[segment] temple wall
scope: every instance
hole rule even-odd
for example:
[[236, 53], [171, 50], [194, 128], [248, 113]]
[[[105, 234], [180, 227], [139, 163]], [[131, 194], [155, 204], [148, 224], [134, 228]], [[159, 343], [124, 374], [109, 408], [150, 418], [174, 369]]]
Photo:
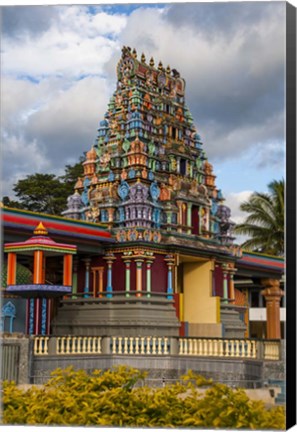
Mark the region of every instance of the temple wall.
[[[112, 283], [113, 291], [125, 291], [125, 264], [122, 258], [122, 254], [113, 254], [116, 258], [112, 265]], [[107, 273], [105, 268], [105, 274]], [[133, 289], [132, 286], [131, 289]]]
[[[213, 263], [209, 261], [205, 263], [184, 263], [184, 320], [189, 322], [189, 325], [196, 324], [220, 324], [220, 317], [219, 313], [220, 309], [219, 297], [212, 297], [212, 273]], [[194, 330], [193, 325], [192, 328]]]
[[155, 258], [153, 263], [152, 266], [152, 291], [155, 292], [166, 292], [167, 286], [167, 280], [168, 268], [166, 263], [164, 260], [165, 256], [160, 254], [155, 254]]

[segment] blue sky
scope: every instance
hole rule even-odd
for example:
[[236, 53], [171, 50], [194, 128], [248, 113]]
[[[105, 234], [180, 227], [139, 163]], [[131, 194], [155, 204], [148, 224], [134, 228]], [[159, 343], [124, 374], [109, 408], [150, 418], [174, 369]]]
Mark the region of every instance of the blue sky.
[[98, 126], [104, 115], [110, 97], [115, 89], [117, 64], [123, 45], [135, 47], [139, 55], [143, 52], [147, 58], [154, 57], [156, 63], [160, 61], [177, 69], [186, 81], [186, 101], [204, 143], [204, 148], [217, 176], [217, 186], [221, 188], [236, 222], [242, 221], [243, 216], [238, 205], [254, 191], [264, 191], [270, 181], [284, 177], [285, 144], [284, 139], [285, 121], [284, 100], [285, 32], [285, 2], [261, 2], [130, 4], [100, 4], [90, 7], [86, 5], [4, 7], [2, 13], [2, 148], [2, 194], [13, 198], [12, 185], [20, 179], [36, 172], [62, 173], [65, 165], [76, 161], [95, 142]]

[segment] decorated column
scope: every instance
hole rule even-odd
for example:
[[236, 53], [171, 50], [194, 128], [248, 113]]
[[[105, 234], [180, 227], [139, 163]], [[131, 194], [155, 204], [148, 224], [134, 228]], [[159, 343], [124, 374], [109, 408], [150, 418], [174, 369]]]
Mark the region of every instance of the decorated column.
[[232, 304], [236, 303], [235, 302], [235, 294], [234, 279], [234, 275], [236, 271], [236, 269], [232, 268], [229, 271], [229, 296]]
[[102, 266], [98, 266], [100, 267], [92, 267], [91, 269], [93, 277], [93, 296], [94, 298], [98, 296], [100, 298], [104, 297], [103, 296], [103, 279], [104, 267]]
[[130, 290], [131, 272], [131, 260], [125, 260], [125, 285], [126, 297], [130, 297]]
[[189, 227], [187, 231], [187, 234], [191, 234], [192, 230], [192, 203], [189, 203], [188, 201], [187, 206], [187, 226]]
[[147, 297], [150, 298], [151, 296], [151, 268], [153, 261], [152, 259], [148, 259], [147, 261], [146, 259], [146, 283]]
[[90, 258], [85, 258], [83, 260], [85, 264], [85, 276], [84, 297], [89, 297], [89, 292], [90, 286], [89, 288], [90, 282], [90, 262], [91, 262]]
[[77, 282], [78, 272], [77, 274], [78, 268], [78, 260], [76, 256], [73, 260], [73, 268], [72, 285], [72, 293], [74, 294], [73, 298], [78, 298], [76, 297], [77, 291]]
[[101, 298], [102, 298], [103, 294], [102, 296], [103, 288], [103, 281], [104, 267], [99, 267], [98, 271], [99, 273], [99, 286], [98, 297]]
[[64, 255], [63, 266], [63, 285], [66, 286], [72, 286], [72, 282], [73, 262], [73, 258], [71, 254], [66, 254]]
[[113, 253], [108, 253], [104, 259], [106, 260], [107, 264], [107, 280], [106, 293], [107, 291], [106, 297], [108, 298], [112, 298], [112, 290], [113, 292], [112, 283], [112, 266], [113, 262], [116, 258]]
[[223, 275], [223, 301], [224, 303], [228, 303], [228, 272], [227, 265], [225, 264], [222, 265]]
[[266, 303], [266, 311], [267, 315], [266, 317], [267, 339], [281, 339], [280, 312], [280, 301], [285, 292], [280, 289], [280, 281], [275, 279], [261, 279], [261, 284], [266, 288], [260, 292], [265, 297]]
[[173, 255], [168, 255], [165, 258], [165, 262], [166, 260], [168, 268], [167, 281], [167, 298], [171, 300], [173, 299], [173, 273], [174, 259]]
[[178, 226], [178, 230], [176, 231], [181, 232], [182, 232], [182, 218], [183, 220], [182, 213], [183, 213], [182, 206], [183, 202], [181, 201], [176, 201], [176, 203], [178, 207], [178, 221], [177, 219]]
[[141, 297], [142, 287], [142, 265], [144, 260], [142, 259], [137, 258], [136, 260], [135, 258], [136, 268], [136, 297]]
[[[33, 284], [37, 284], [36, 285], [45, 283], [44, 282], [44, 270], [43, 272], [44, 256], [43, 251], [39, 250], [35, 251], [34, 252], [34, 263], [33, 280]], [[41, 333], [41, 326], [42, 328], [41, 322], [44, 315], [41, 310], [41, 300], [38, 296], [35, 300], [34, 305], [34, 312], [29, 311], [31, 312], [30, 313], [34, 314], [34, 334], [38, 334]]]
[[16, 253], [12, 252], [9, 252], [8, 255], [7, 274], [7, 285], [15, 285], [16, 283], [16, 274], [17, 262]]

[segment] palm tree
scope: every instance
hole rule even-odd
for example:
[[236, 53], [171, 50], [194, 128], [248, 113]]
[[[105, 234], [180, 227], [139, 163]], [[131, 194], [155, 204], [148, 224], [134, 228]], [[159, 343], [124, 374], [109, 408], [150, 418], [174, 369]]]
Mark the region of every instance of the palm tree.
[[268, 193], [264, 193], [254, 192], [249, 199], [240, 205], [240, 209], [245, 212], [249, 213], [244, 223], [237, 225], [233, 231], [237, 234], [242, 234], [250, 236], [241, 246], [244, 250], [257, 251], [281, 257], [284, 253], [284, 192], [285, 186], [284, 179], [279, 181], [273, 180], [268, 186]]

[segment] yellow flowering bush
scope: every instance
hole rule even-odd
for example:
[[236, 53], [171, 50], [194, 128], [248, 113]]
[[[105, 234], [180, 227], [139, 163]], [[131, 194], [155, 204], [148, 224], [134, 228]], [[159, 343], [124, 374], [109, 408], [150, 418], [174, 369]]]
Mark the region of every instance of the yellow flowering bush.
[[[129, 367], [122, 366], [106, 371], [97, 370], [90, 374], [82, 370], [76, 371], [71, 367], [63, 370], [58, 369], [52, 373], [52, 378], [42, 387], [32, 387], [25, 391], [19, 389], [13, 382], [3, 382], [3, 424], [43, 425], [106, 426], [184, 428], [285, 429], [285, 415], [283, 406], [266, 409], [262, 402], [249, 400], [243, 389], [232, 389], [225, 385], [214, 383], [190, 371], [180, 382], [159, 388], [151, 388], [145, 385], [135, 387], [136, 383], [145, 378], [145, 373]], [[203, 386], [207, 388], [203, 392], [199, 389]]]

